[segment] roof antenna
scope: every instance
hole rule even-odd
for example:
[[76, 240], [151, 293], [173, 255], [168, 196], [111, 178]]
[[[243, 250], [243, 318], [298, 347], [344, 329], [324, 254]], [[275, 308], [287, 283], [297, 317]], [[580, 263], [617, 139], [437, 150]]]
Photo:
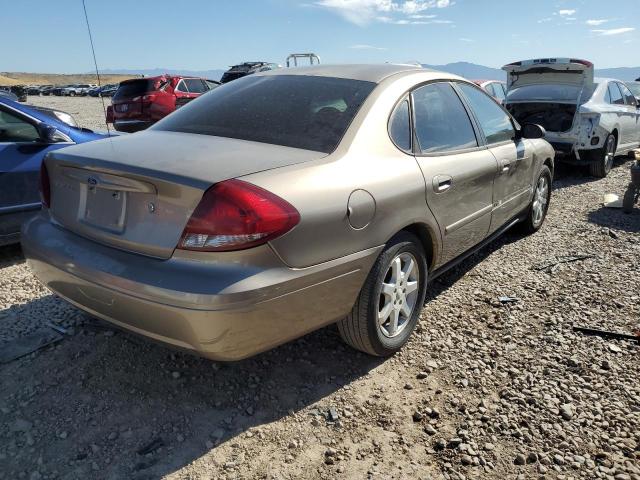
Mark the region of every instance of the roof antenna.
[[[95, 69], [97, 77], [98, 86], [100, 90], [102, 86], [98, 67], [95, 52], [91, 31], [87, 13], [85, 2], [85, 0], [82, 0], [82, 3], [87, 27], [90, 41], [91, 48], [93, 56]], [[104, 117], [108, 135], [110, 136], [110, 129], [107, 121], [106, 120], [106, 108], [104, 99], [100, 91], [99, 95], [101, 99], [103, 108]]]

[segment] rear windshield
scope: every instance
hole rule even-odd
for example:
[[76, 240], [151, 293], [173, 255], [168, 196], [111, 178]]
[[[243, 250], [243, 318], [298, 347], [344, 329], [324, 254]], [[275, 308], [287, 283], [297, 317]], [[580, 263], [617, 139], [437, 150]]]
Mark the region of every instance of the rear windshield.
[[138, 80], [128, 81], [120, 84], [113, 98], [115, 100], [122, 98], [127, 98], [142, 95], [149, 91], [153, 90], [153, 80], [142, 79]]
[[222, 82], [220, 83], [226, 83], [243, 77], [246, 76], [252, 72], [245, 71], [247, 72], [225, 72], [222, 77], [220, 81]]
[[263, 76], [251, 75], [221, 86], [193, 101], [159, 122], [152, 128], [158, 130], [200, 134], [240, 139], [329, 153], [336, 148], [361, 105], [374, 88], [376, 83], [347, 79], [291, 75]]
[[527, 85], [510, 90], [507, 95], [507, 101], [572, 101], [577, 102], [582, 87], [573, 85], [542, 84], [536, 85]]

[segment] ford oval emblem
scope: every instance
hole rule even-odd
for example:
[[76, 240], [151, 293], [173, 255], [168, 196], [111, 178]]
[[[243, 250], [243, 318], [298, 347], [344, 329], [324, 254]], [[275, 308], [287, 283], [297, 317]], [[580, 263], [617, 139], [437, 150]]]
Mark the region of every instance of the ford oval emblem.
[[98, 181], [95, 177], [88, 177], [87, 181], [89, 185], [97, 185]]

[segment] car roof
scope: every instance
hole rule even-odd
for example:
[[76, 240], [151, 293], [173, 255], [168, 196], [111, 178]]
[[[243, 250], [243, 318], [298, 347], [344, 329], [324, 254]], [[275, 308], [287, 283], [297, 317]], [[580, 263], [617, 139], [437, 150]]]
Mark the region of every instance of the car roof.
[[[348, 79], [366, 81], [377, 83], [392, 75], [407, 72], [423, 72], [427, 71], [436, 72], [416, 65], [402, 64], [344, 64], [340, 65], [323, 65], [277, 69], [255, 74], [260, 76], [283, 75], [318, 76], [343, 78]], [[440, 78], [449, 78], [454, 79], [461, 78], [455, 75], [443, 72], [437, 72]]]

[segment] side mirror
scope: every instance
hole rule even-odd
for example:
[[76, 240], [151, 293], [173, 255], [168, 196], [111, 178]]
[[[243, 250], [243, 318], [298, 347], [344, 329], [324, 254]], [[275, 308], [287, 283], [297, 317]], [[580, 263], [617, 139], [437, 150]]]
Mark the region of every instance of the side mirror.
[[537, 124], [526, 124], [522, 127], [521, 134], [522, 138], [533, 139], [544, 138], [546, 134], [546, 130], [541, 126]]
[[41, 122], [37, 127], [38, 133], [41, 141], [48, 143], [56, 143], [56, 134], [57, 130], [54, 126]]

